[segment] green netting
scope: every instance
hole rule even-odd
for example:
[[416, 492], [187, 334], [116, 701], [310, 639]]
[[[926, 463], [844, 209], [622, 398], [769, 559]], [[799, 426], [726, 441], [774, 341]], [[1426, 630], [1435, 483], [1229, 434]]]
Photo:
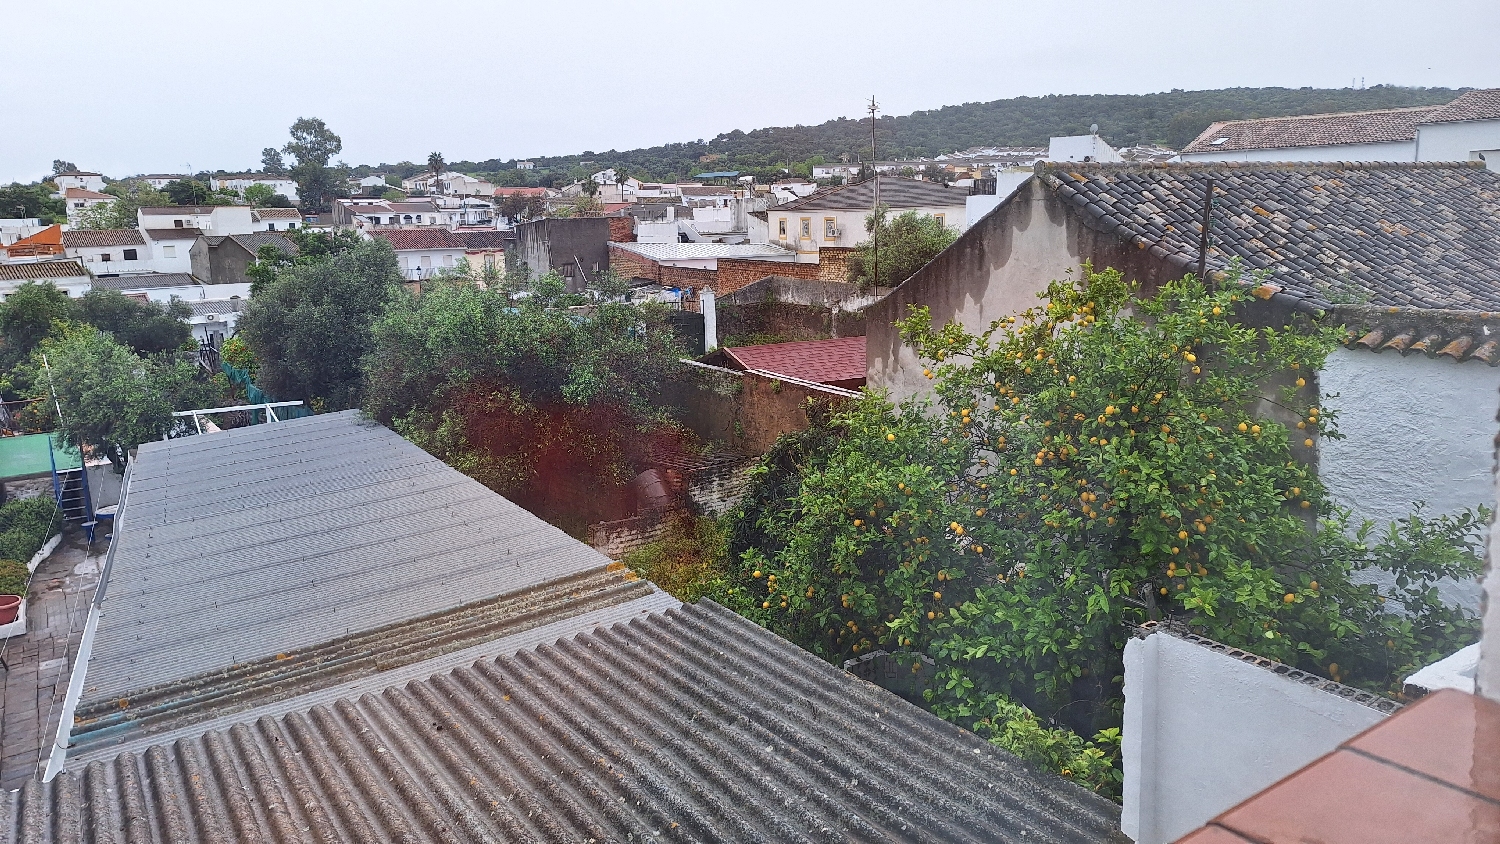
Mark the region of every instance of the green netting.
[[[252, 382], [248, 371], [221, 361], [221, 369], [232, 382], [246, 388], [247, 404], [256, 404], [273, 403], [279, 400], [268, 395]], [[311, 410], [304, 406], [276, 408], [276, 416], [281, 419], [298, 418], [312, 415]], [[254, 423], [265, 422], [264, 413], [260, 411], [252, 411], [251, 416]]]

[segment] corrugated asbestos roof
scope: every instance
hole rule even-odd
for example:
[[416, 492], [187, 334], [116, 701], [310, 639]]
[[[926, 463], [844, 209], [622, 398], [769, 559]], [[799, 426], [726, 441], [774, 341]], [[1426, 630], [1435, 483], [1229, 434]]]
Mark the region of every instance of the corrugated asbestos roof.
[[348, 411], [142, 445], [132, 473], [81, 707], [130, 697], [138, 692], [466, 605], [607, 565], [606, 558], [434, 458], [389, 430]]
[[881, 203], [895, 209], [930, 207], [965, 207], [967, 190], [948, 187], [932, 182], [885, 175], [874, 178], [856, 184], [821, 190], [805, 198], [772, 208], [771, 212], [792, 211], [840, 210], [860, 210], [873, 208], [875, 182], [879, 182]]
[[708, 243], [704, 242], [670, 243], [612, 242], [611, 246], [640, 254], [655, 261], [702, 259], [733, 258], [771, 259], [782, 258], [789, 259], [795, 256], [795, 252], [773, 245]]
[[1157, 165], [1052, 164], [1043, 172], [1047, 183], [1095, 229], [1114, 233], [1185, 273], [1196, 270], [1205, 187], [1211, 177], [1215, 186], [1208, 269], [1221, 272], [1237, 256], [1248, 270], [1269, 271], [1268, 290], [1281, 292], [1313, 309], [1326, 309], [1340, 300], [1380, 306], [1477, 311], [1500, 311], [1500, 174], [1475, 164], [1275, 164], [1197, 163]]
[[380, 692], [213, 732], [62, 774], [48, 784], [33, 782], [0, 802], [0, 828], [17, 844], [63, 842], [272, 841], [538, 842], [673, 841], [800, 842], [821, 841], [1120, 842], [1119, 807], [1055, 776], [1040, 773], [1002, 750], [806, 653], [716, 605], [707, 602], [648, 616]]
[[129, 275], [99, 277], [95, 278], [90, 286], [95, 289], [130, 291], [193, 286], [201, 283], [189, 273], [173, 273], [149, 272]]

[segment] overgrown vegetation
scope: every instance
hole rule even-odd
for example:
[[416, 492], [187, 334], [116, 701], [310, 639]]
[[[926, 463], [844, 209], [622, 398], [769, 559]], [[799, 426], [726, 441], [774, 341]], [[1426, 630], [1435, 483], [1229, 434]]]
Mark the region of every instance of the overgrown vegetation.
[[702, 597], [722, 591], [727, 585], [726, 535], [722, 524], [712, 517], [692, 514], [684, 511], [674, 511], [664, 517], [666, 521], [661, 539], [624, 555], [623, 563], [682, 602], [691, 603]]
[[11, 561], [20, 561], [21, 573], [20, 591], [6, 591], [12, 584], [0, 582], [0, 594], [23, 595], [27, 574], [25, 563], [37, 553], [50, 537], [59, 532], [62, 526], [62, 517], [50, 495], [13, 500], [0, 505], [0, 560]]
[[872, 287], [893, 287], [904, 281], [954, 242], [959, 232], [934, 216], [908, 211], [890, 219], [888, 207], [882, 204], [876, 211], [866, 217], [865, 228], [870, 237], [859, 246], [849, 263], [849, 281], [863, 290]]
[[1478, 623], [1472, 614], [1443, 604], [1434, 588], [1438, 579], [1476, 577], [1482, 512], [1428, 518], [1419, 510], [1381, 534], [1348, 524], [1306, 462], [1319, 437], [1336, 436], [1333, 414], [1306, 383], [1334, 343], [1336, 330], [1304, 324], [1277, 331], [1248, 329], [1233, 318], [1248, 298], [1236, 281], [1210, 292], [1190, 278], [1138, 299], [1116, 271], [1051, 285], [1043, 305], [972, 336], [953, 324], [935, 329], [921, 310], [901, 325], [905, 338], [928, 364], [934, 395], [894, 405], [871, 395], [775, 450], [728, 534], [733, 573], [715, 599], [834, 662], [875, 649], [937, 659], [938, 673], [928, 693], [932, 710], [1104, 793], [1116, 793], [1122, 647], [1128, 624], [1170, 617], [1211, 638], [1362, 688], [1392, 695], [1405, 674], [1474, 640]]

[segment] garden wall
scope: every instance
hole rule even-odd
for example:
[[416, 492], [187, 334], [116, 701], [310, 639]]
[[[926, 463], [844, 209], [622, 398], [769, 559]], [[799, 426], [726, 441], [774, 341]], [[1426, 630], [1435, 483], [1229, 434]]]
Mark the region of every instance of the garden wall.
[[664, 398], [685, 425], [704, 439], [740, 453], [759, 456], [767, 452], [780, 435], [806, 429], [811, 424], [807, 412], [809, 403], [841, 403], [855, 396], [851, 391], [784, 380], [684, 360], [681, 373], [666, 386]]

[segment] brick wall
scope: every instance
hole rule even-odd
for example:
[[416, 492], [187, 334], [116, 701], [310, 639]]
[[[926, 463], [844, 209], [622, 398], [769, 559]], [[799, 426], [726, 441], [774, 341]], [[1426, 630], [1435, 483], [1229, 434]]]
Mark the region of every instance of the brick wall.
[[825, 247], [819, 249], [818, 279], [827, 282], [845, 283], [849, 281], [848, 274], [849, 259], [859, 250], [853, 247]]
[[655, 262], [637, 253], [611, 245], [609, 249], [610, 257], [610, 266], [617, 274], [626, 279], [637, 278], [643, 278], [660, 282], [662, 267]]
[[820, 279], [818, 264], [741, 259], [720, 258], [718, 262], [718, 283], [715, 289], [717, 295], [724, 296], [763, 278], [774, 275], [811, 280]]
[[658, 279], [662, 286], [686, 288], [690, 287], [698, 289], [709, 288], [715, 288], [718, 276], [714, 270], [695, 268], [691, 268], [661, 265]]
[[609, 217], [609, 238], [611, 242], [621, 243], [636, 242], [636, 237], [634, 231], [634, 218], [629, 216], [621, 216], [617, 217]]

